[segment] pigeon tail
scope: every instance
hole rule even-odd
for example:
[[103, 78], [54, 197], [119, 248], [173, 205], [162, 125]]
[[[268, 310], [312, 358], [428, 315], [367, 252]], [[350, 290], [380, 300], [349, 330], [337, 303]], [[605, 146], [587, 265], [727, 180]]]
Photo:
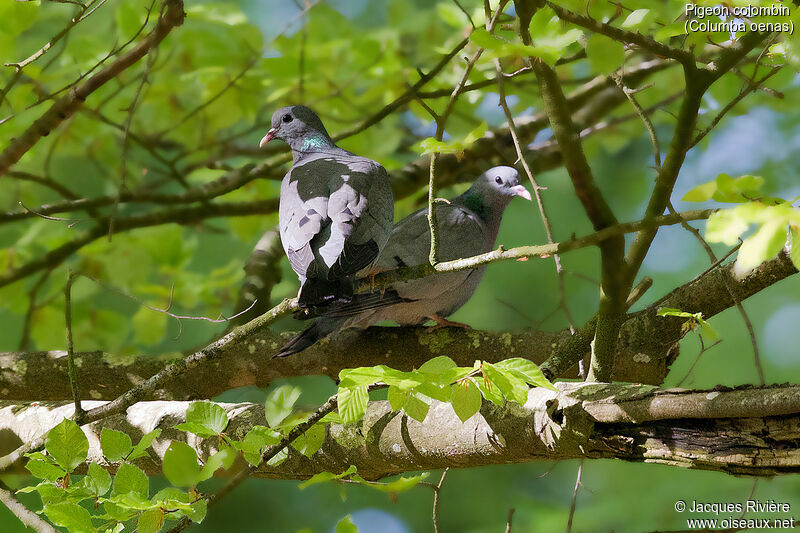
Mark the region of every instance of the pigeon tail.
[[324, 306], [337, 303], [346, 303], [352, 301], [354, 289], [354, 284], [352, 278], [343, 278], [331, 280], [320, 278], [309, 278], [302, 285], [298, 299], [298, 305], [302, 308], [306, 308], [318, 306]]
[[318, 341], [328, 336], [339, 329], [347, 320], [343, 318], [335, 319], [322, 318], [317, 320], [309, 327], [291, 339], [273, 358], [284, 358], [298, 353], [313, 345]]

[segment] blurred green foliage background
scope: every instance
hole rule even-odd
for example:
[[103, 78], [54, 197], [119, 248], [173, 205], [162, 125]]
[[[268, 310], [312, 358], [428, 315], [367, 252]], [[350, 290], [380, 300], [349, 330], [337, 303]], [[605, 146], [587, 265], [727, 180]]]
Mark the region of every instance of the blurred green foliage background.
[[[86, 107], [33, 149], [14, 169], [48, 177], [80, 196], [115, 195], [121, 188], [181, 192], [180, 174], [191, 185], [206, 183], [239, 166], [265, 159], [255, 148], [275, 107], [301, 102], [316, 108], [331, 133], [344, 131], [395, 99], [469, 32], [467, 18], [450, 0], [330, 0], [307, 9], [280, 0], [240, 0], [225, 2], [187, 1], [187, 19], [153, 54], [93, 95]], [[39, 289], [29, 339], [22, 334], [30, 293], [41, 273], [0, 288], [0, 351], [65, 349], [62, 292], [67, 267], [87, 273], [154, 306], [165, 306], [174, 287], [173, 312], [214, 317], [232, 310], [247, 257], [261, 234], [277, 223], [276, 215], [210, 219], [191, 226], [165, 225], [133, 231], [94, 241], [50, 273]], [[649, 464], [588, 460], [584, 465], [573, 531], [644, 531], [685, 527], [674, 501], [743, 501], [749, 496], [788, 502], [800, 512], [800, 479], [791, 476], [759, 481]], [[362, 532], [431, 531], [432, 491], [421, 486], [394, 499], [359, 486], [317, 485], [302, 491], [291, 481], [250, 480], [213, 510], [197, 531], [332, 531], [338, 519], [350, 513]], [[722, 173], [763, 175], [767, 194], [791, 198], [799, 194], [800, 140], [797, 74], [786, 67], [770, 83], [783, 97], [760, 91], [744, 100], [688, 157], [672, 199], [679, 211], [698, 205], [679, 202], [685, 191]], [[450, 472], [442, 490], [441, 531], [502, 532], [509, 508], [515, 508], [514, 531], [555, 531], [565, 529], [578, 462], [512, 465]], [[36, 103], [86, 72], [109, 52], [137, 34], [152, 3], [147, 0], [120, 0], [103, 5], [46, 55], [30, 65], [0, 106], [0, 144], [21, 134], [50, 103]], [[76, 351], [103, 350], [121, 356], [173, 354], [203, 344], [225, 326], [185, 320], [180, 337], [177, 322], [83, 278], [73, 288]], [[562, 329], [568, 324], [561, 313], [551, 313], [559, 301], [552, 259], [493, 264], [473, 299], [452, 318], [487, 330]], [[627, 120], [586, 139], [584, 146], [600, 186], [621, 221], [641, 218], [654, 178], [650, 142], [639, 120]], [[792, 277], [748, 300], [768, 383], [800, 381], [797, 325], [800, 321], [800, 279]], [[0, 60], [22, 61], [60, 31], [75, 12], [68, 3], [0, 1]], [[414, 101], [376, 125], [339, 143], [342, 147], [373, 158], [391, 170], [419, 157], [412, 146], [434, 132], [430, 116]], [[702, 356], [683, 386], [706, 387], [756, 382], [752, 350], [740, 317], [734, 308], [711, 320], [724, 341]], [[645, 305], [706, 269], [708, 258], [691, 235], [678, 226], [662, 228], [642, 268], [655, 284], [637, 306]], [[88, 225], [77, 212], [66, 214], [75, 224], [38, 218], [0, 225], [0, 274], [72, 239]], [[564, 169], [539, 175], [557, 241], [591, 231]], [[591, 248], [564, 255], [569, 308], [581, 324], [597, 310], [599, 254]], [[448, 138], [461, 138], [485, 121], [491, 128], [505, 122], [494, 86], [462, 95], [447, 125]], [[508, 247], [546, 241], [535, 203], [512, 202], [497, 241]], [[4, 177], [0, 183], [0, 212], [59, 201], [57, 192], [29, 181]], [[618, 66], [613, 49], [559, 69], [568, 89]], [[518, 117], [541, 110], [535, 78], [527, 74], [508, 83], [509, 103]], [[629, 0], [625, 8], [652, 10], [638, 30], [653, 33], [680, 14], [684, 3]], [[681, 73], [673, 67], [651, 77], [653, 87], [638, 94], [643, 106], [654, 105], [682, 87]], [[730, 73], [710, 89], [700, 121], [708, 120], [740, 90], [742, 80]], [[246, 201], [277, 197], [278, 181], [256, 180], [224, 196], [225, 201]], [[666, 385], [675, 385], [685, 377], [700, 350], [697, 337], [689, 334]], [[312, 407], [335, 390], [327, 377], [291, 380], [304, 387], [301, 403]], [[454, 60], [425, 90], [452, 89], [464, 65]], [[663, 141], [670, 137], [675, 102], [651, 114]], [[273, 291], [274, 301], [296, 294], [296, 278], [284, 261], [283, 280]], [[239, 389], [223, 394], [222, 401], [264, 400], [265, 390]], [[419, 207], [424, 189], [397, 203], [397, 218]], [[470, 81], [494, 77], [494, 66], [489, 58], [478, 63]], [[0, 531], [24, 530], [10, 513], [0, 508]], [[153, 208], [143, 204], [119, 204], [117, 216], [133, 215]], [[132, 100], [138, 98], [128, 131], [142, 139], [122, 141]], [[462, 1], [479, 24], [482, 3]], [[0, 69], [0, 87], [13, 78], [12, 68]], [[578, 41], [559, 50], [565, 56], [580, 49]], [[285, 319], [277, 327], [295, 330], [299, 324]], [[18, 487], [25, 480], [5, 475], [7, 484]], [[443, 196], [457, 194], [466, 184], [441, 191]], [[630, 115], [630, 108], [622, 105], [612, 116]], [[601, 2], [594, 17], [614, 7]], [[38, 496], [22, 498], [35, 509]], [[513, 41], [513, 28], [499, 32]], [[445, 99], [428, 101], [439, 110]], [[533, 142], [548, 140], [545, 130]]]

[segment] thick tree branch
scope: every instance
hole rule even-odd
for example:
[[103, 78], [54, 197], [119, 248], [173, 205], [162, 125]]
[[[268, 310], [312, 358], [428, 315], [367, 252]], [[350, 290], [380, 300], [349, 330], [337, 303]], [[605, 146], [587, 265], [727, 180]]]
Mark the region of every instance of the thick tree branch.
[[[232, 388], [248, 385], [264, 387], [277, 378], [306, 375], [326, 375], [337, 379], [340, 369], [383, 364], [403, 370], [415, 369], [434, 356], [447, 355], [464, 367], [478, 359], [493, 362], [512, 357], [524, 357], [543, 364], [543, 369], [552, 376], [575, 377], [575, 364], [589, 352], [594, 329], [591, 323], [571, 336], [570, 331], [501, 333], [445, 328], [431, 335], [422, 328], [370, 328], [364, 331], [348, 330], [321, 342], [291, 358], [273, 360], [272, 356], [286, 339], [264, 328], [230, 340], [220, 346], [212, 361], [193, 366], [148, 390], [144, 397], [175, 400], [210, 398]], [[630, 316], [621, 329], [615, 366], [620, 379], [655, 384], [661, 383], [677, 353], [674, 347], [682, 335], [680, 319], [655, 316], [658, 308], [664, 306], [699, 312], [710, 318], [783, 279], [797, 272], [786, 253], [768, 262], [743, 279], [734, 278], [728, 263], [677, 289], [644, 310]], [[71, 397], [66, 373], [65, 352], [0, 353], [0, 397], [5, 399], [39, 401], [63, 400]], [[132, 361], [118, 360], [112, 355], [99, 352], [76, 353], [82, 378], [87, 385], [84, 389], [85, 399], [112, 399], [163, 371], [171, 362], [140, 357]]]
[[[800, 385], [706, 390], [661, 389], [647, 385], [580, 383], [557, 383], [558, 392], [540, 388], [530, 390], [525, 406], [508, 402], [500, 407], [485, 401], [479, 413], [462, 424], [449, 405], [434, 401], [425, 421], [421, 423], [393, 411], [385, 400], [372, 402], [363, 421], [349, 425], [329, 424], [322, 448], [309, 459], [290, 448], [287, 460], [276, 466], [261, 465], [252, 475], [262, 477], [302, 479], [323, 471], [340, 473], [353, 464], [367, 480], [417, 470], [472, 467], [491, 464], [558, 460], [584, 457], [588, 459], [612, 458], [761, 477], [800, 471]], [[98, 444], [101, 427], [109, 427], [132, 435], [135, 441], [140, 434], [161, 427], [162, 435], [154, 442], [150, 456], [136, 461], [148, 473], [160, 473], [161, 460], [171, 440], [186, 440], [187, 434], [172, 428], [184, 420], [188, 402], [140, 402], [126, 412], [83, 427], [90, 441], [89, 460], [114, 470], [103, 458]], [[73, 405], [29, 406], [6, 404], [0, 407], [0, 433], [4, 436], [0, 451], [38, 437], [65, 417], [71, 416]], [[225, 434], [240, 440], [253, 425], [265, 423], [262, 404], [223, 404], [230, 421]], [[188, 439], [203, 460], [216, 451], [217, 439]], [[102, 402], [87, 402], [95, 409], [102, 409]]]
[[[579, 132], [572, 120], [569, 105], [554, 70], [545, 63], [533, 58], [531, 63], [538, 80], [545, 111], [562, 154], [565, 166], [573, 184], [574, 189], [596, 231], [616, 225], [617, 219], [597, 186], [582, 147]], [[593, 344], [590, 368], [587, 379], [601, 381], [611, 381], [613, 375], [614, 357], [619, 330], [625, 311], [625, 303], [632, 283], [626, 283], [624, 271], [625, 242], [621, 235], [600, 243], [601, 259], [601, 284], [602, 288]], [[520, 24], [519, 31], [524, 44], [530, 45], [532, 41], [528, 27], [530, 19], [535, 11], [535, 6], [528, 2], [516, 2]]]
[[76, 112], [87, 98], [106, 83], [134, 64], [160, 43], [174, 28], [181, 25], [184, 17], [183, 4], [181, 0], [166, 0], [164, 13], [157, 22], [153, 31], [131, 50], [71, 90], [68, 94], [57, 101], [19, 137], [13, 140], [0, 155], [0, 177], [43, 137], [47, 135], [60, 124]]

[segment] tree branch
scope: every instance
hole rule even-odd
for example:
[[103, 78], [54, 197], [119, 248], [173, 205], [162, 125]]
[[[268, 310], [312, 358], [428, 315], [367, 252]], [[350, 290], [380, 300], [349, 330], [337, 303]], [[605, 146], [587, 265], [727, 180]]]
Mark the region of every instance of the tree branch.
[[[572, 120], [568, 102], [558, 81], [555, 71], [543, 62], [533, 58], [531, 64], [537, 77], [544, 106], [575, 191], [595, 229], [600, 230], [617, 224], [616, 218], [596, 184], [582, 147], [579, 132]], [[625, 304], [631, 284], [624, 277], [625, 242], [621, 235], [600, 243], [602, 287], [588, 379], [594, 381], [611, 381], [613, 374], [614, 356], [619, 329], [625, 312]], [[532, 41], [527, 24], [535, 10], [534, 6], [518, 1], [518, 14], [520, 18], [520, 34], [524, 44], [530, 45]]]
[[182, 0], [165, 0], [166, 10], [160, 18], [152, 32], [135, 47], [73, 89], [68, 94], [57, 101], [19, 137], [12, 140], [8, 147], [0, 154], [0, 177], [43, 137], [47, 135], [61, 123], [77, 111], [86, 99], [94, 92], [147, 54], [151, 49], [155, 47], [176, 27], [182, 25], [184, 16]]
[[[423, 328], [370, 328], [364, 331], [348, 330], [320, 342], [294, 357], [278, 359], [271, 358], [290, 334], [278, 335], [262, 327], [217, 345], [217, 353], [209, 362], [194, 365], [149, 389], [144, 398], [178, 400], [211, 398], [228, 389], [249, 385], [265, 387], [278, 378], [307, 375], [326, 375], [336, 379], [341, 369], [380, 364], [407, 371], [417, 368], [432, 357], [448, 354], [459, 365], [468, 366], [478, 359], [493, 363], [511, 357], [523, 357], [543, 364], [541, 368], [551, 376], [576, 377], [575, 364], [590, 351], [593, 329], [591, 322], [571, 336], [570, 331], [501, 333], [445, 328], [432, 335]], [[673, 348], [682, 335], [680, 319], [655, 316], [660, 306], [675, 307], [691, 312], [701, 312], [708, 319], [783, 279], [797, 272], [788, 256], [782, 253], [743, 279], [733, 277], [730, 264], [724, 265], [673, 291], [644, 310], [631, 315], [621, 329], [615, 366], [620, 379], [655, 384], [661, 383], [677, 353]], [[0, 398], [36, 401], [64, 400], [72, 397], [65, 375], [65, 352], [0, 353]], [[76, 353], [83, 381], [91, 385], [84, 388], [85, 399], [111, 399], [163, 372], [172, 362], [147, 358], [121, 362], [112, 355], [99, 352]]]
[[[485, 401], [479, 413], [462, 424], [449, 405], [434, 401], [424, 422], [420, 423], [392, 410], [387, 401], [372, 401], [363, 420], [351, 425], [329, 424], [322, 448], [309, 459], [290, 448], [287, 460], [276, 466], [261, 465], [252, 474], [258, 477], [302, 479], [323, 471], [338, 473], [355, 464], [361, 477], [372, 480], [410, 471], [577, 458], [611, 458], [752, 476], [770, 476], [800, 471], [800, 385], [706, 390], [660, 389], [654, 386], [626, 384], [557, 383], [557, 392], [542, 388], [531, 389], [525, 407], [508, 401], [500, 407]], [[184, 419], [189, 402], [140, 402], [127, 411], [83, 427], [90, 441], [89, 460], [113, 470], [101, 455], [99, 434], [102, 427], [109, 427], [136, 437], [144, 431], [162, 428], [162, 433], [154, 443], [149, 457], [135, 461], [149, 474], [159, 473], [164, 454], [171, 440], [187, 440], [187, 434], [172, 428]], [[17, 443], [35, 439], [72, 413], [73, 405], [5, 405], [0, 408], [0, 429]], [[228, 413], [229, 423], [225, 434], [241, 440], [251, 427], [264, 421], [263, 404], [220, 404]], [[203, 460], [216, 451], [218, 439], [188, 439]], [[103, 402], [86, 402], [95, 409], [102, 409]]]

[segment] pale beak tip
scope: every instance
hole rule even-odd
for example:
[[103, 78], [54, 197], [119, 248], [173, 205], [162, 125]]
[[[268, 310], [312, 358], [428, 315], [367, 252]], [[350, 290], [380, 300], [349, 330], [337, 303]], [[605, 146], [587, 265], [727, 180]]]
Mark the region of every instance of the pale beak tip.
[[532, 197], [530, 192], [522, 185], [519, 185], [512, 187], [512, 189], [516, 195], [524, 198], [529, 201], [532, 201]]
[[259, 144], [259, 148], [263, 148], [264, 145], [274, 138], [275, 133], [276, 133], [274, 129], [270, 129], [267, 133], [261, 140]]

